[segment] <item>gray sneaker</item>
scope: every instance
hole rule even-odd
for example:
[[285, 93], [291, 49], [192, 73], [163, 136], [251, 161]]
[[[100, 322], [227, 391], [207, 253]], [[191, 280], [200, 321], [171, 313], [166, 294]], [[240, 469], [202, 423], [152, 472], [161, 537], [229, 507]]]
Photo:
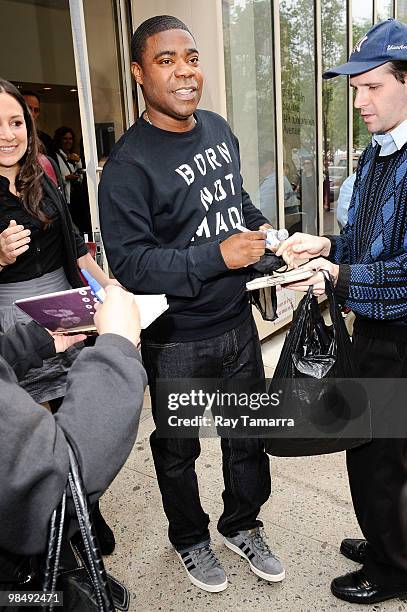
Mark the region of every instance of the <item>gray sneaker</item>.
[[267, 543], [263, 528], [257, 528], [250, 530], [237, 532], [229, 537], [224, 537], [225, 545], [248, 561], [251, 569], [256, 575], [268, 581], [275, 582], [279, 582], [285, 578], [285, 571], [280, 561], [271, 551]]
[[186, 570], [190, 581], [196, 586], [208, 592], [219, 592], [226, 589], [228, 582], [226, 574], [218, 559], [214, 555], [209, 543], [199, 548], [183, 552], [176, 552]]

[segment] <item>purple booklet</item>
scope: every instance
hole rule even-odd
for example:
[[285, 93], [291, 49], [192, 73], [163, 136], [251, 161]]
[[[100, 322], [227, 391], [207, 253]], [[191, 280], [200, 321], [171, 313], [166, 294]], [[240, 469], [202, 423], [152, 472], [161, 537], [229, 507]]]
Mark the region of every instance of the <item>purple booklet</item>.
[[44, 327], [54, 332], [73, 332], [77, 333], [87, 331], [96, 331], [93, 319], [95, 312], [94, 304], [99, 300], [92, 294], [90, 287], [83, 287], [75, 289], [42, 295], [16, 301], [15, 305], [37, 322]]

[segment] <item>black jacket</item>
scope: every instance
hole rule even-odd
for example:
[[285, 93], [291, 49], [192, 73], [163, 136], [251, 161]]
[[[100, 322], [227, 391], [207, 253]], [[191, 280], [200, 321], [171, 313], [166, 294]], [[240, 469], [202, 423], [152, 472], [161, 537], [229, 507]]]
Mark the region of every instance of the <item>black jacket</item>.
[[69, 282], [73, 288], [81, 287], [84, 284], [79, 273], [77, 263], [77, 258], [87, 254], [88, 250], [82, 237], [73, 225], [72, 221], [64, 195], [61, 192], [47, 176], [43, 177], [43, 190], [51, 197], [59, 212], [62, 224], [62, 229], [64, 245], [64, 271]]
[[[61, 498], [66, 485], [69, 466], [67, 444], [67, 438], [73, 447], [79, 462], [86, 488], [92, 502], [96, 501], [108, 487], [128, 457], [136, 437], [146, 381], [146, 377], [139, 353], [129, 341], [115, 334], [105, 334], [97, 339], [95, 347], [83, 349], [69, 372], [66, 397], [55, 416], [39, 405], [18, 385], [15, 373], [7, 362], [0, 356], [0, 481], [1, 485], [0, 506], [0, 559], [9, 555], [33, 555], [45, 551], [50, 516]], [[2, 340], [0, 347], [15, 361], [17, 347], [27, 346], [27, 342], [21, 340], [21, 329], [9, 332], [8, 340]], [[4, 573], [12, 571], [12, 562], [7, 571], [0, 563], [0, 582], [11, 578]], [[29, 368], [28, 356], [23, 350], [22, 360]], [[17, 338], [11, 339], [11, 334], [17, 334]], [[47, 344], [40, 340], [40, 347]]]
[[18, 379], [23, 378], [25, 374], [30, 368], [41, 367], [44, 359], [51, 357], [55, 355], [55, 346], [52, 336], [42, 327], [33, 321], [28, 324], [17, 324], [6, 333], [0, 333], [0, 355], [13, 369]]

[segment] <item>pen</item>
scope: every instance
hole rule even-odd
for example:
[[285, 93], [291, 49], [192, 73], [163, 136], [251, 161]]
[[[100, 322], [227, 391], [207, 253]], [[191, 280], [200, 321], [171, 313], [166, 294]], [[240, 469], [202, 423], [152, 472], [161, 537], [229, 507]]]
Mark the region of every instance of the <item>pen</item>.
[[87, 281], [92, 292], [99, 301], [103, 303], [106, 296], [105, 291], [92, 275], [85, 269], [81, 269], [81, 272]]
[[[278, 247], [281, 242], [285, 240], [289, 237], [288, 231], [285, 229], [276, 230], [275, 228], [265, 231], [265, 235], [266, 245], [272, 248]], [[242, 232], [252, 231], [240, 224], [236, 224], [235, 228]]]

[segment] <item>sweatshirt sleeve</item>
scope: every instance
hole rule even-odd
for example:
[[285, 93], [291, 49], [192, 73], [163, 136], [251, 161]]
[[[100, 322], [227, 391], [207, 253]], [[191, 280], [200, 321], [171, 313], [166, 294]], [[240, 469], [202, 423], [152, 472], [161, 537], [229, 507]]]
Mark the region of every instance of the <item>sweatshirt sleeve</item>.
[[135, 164], [110, 160], [105, 166], [99, 188], [99, 211], [104, 244], [111, 269], [115, 277], [129, 290], [150, 293], [166, 293], [173, 296], [186, 297], [193, 297], [198, 294], [204, 281], [227, 271], [227, 267], [221, 255], [219, 242], [207, 242], [182, 249], [164, 248], [155, 236], [151, 211], [150, 190], [147, 177]]
[[51, 357], [55, 355], [55, 346], [52, 336], [42, 327], [33, 321], [28, 324], [17, 324], [5, 333], [0, 335], [0, 354], [13, 369], [17, 377], [21, 379], [30, 368], [41, 367], [44, 359]]
[[136, 348], [124, 338], [110, 333], [98, 338], [95, 346], [83, 349], [69, 372], [67, 392], [63, 403], [55, 416], [39, 405], [21, 388], [17, 385], [12, 371], [5, 361], [0, 359], [0, 413], [2, 422], [0, 452], [0, 480], [3, 489], [0, 498], [0, 547], [13, 553], [30, 555], [42, 552], [46, 544], [49, 520], [65, 489], [69, 468], [67, 438], [71, 443], [77, 455], [86, 488], [92, 503], [104, 492], [123, 465], [131, 450], [136, 437], [146, 381], [146, 375]]

